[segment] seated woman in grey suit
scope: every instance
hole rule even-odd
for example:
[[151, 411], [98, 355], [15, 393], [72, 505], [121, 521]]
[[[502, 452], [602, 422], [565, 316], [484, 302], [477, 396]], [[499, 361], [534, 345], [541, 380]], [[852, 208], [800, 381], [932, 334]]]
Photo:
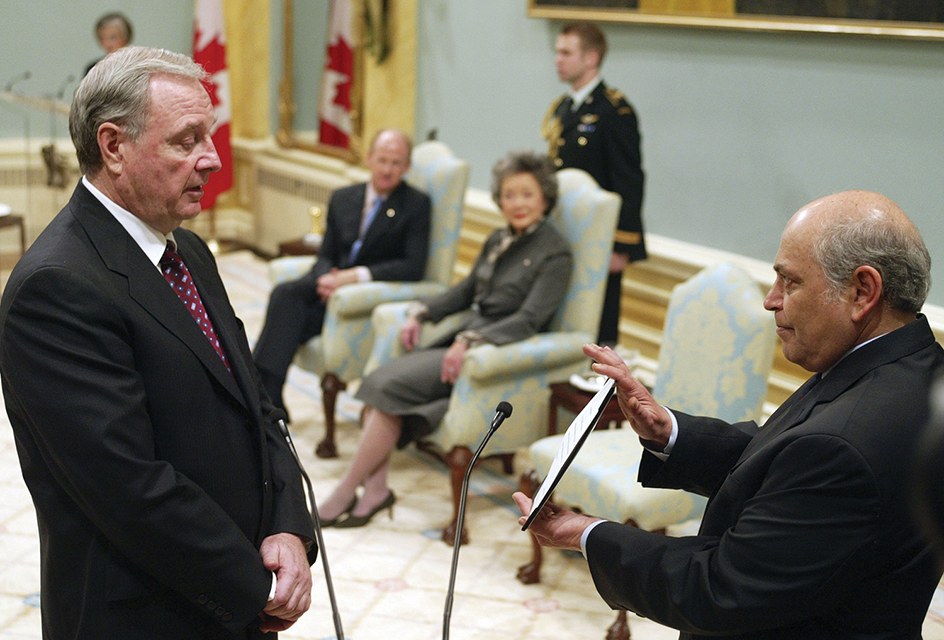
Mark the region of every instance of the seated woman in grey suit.
[[[557, 200], [557, 182], [553, 166], [546, 156], [516, 151], [498, 162], [493, 169], [492, 194], [509, 225], [490, 234], [469, 276], [442, 294], [413, 302], [399, 336], [409, 353], [376, 370], [362, 381], [356, 397], [365, 402], [361, 440], [343, 480], [318, 510], [323, 524], [343, 528], [363, 526], [379, 511], [392, 508], [396, 497], [386, 484], [390, 452], [432, 432], [442, 420], [466, 350], [481, 344], [505, 344], [524, 339], [546, 328], [565, 295], [572, 267], [571, 247], [545, 219]], [[415, 351], [423, 320], [438, 321], [453, 313], [471, 310], [459, 330], [440, 343]], [[359, 499], [356, 492], [360, 485], [365, 489]]]

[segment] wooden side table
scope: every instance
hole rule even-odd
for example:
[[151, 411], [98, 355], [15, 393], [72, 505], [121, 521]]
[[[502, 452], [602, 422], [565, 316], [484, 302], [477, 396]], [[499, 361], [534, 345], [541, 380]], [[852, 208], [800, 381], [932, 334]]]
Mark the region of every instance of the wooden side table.
[[286, 256], [318, 256], [318, 248], [306, 243], [304, 237], [279, 243], [279, 257]]
[[23, 214], [10, 213], [6, 215], [0, 216], [0, 229], [15, 227], [19, 228], [21, 250], [20, 252], [21, 256], [25, 252], [27, 243], [26, 240], [25, 217]]
[[[549, 406], [548, 435], [553, 435], [557, 433], [558, 408], [563, 408], [575, 414], [579, 413], [590, 401], [594, 397], [593, 393], [581, 390], [568, 382], [559, 382], [550, 384], [551, 393]], [[612, 422], [618, 427], [625, 418], [619, 406], [615, 392], [608, 402], [596, 427], [598, 429], [608, 428]]]

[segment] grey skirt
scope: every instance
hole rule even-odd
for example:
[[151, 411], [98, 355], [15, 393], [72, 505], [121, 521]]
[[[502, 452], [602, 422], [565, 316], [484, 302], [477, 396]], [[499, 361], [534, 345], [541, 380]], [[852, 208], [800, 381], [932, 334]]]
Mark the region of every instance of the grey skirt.
[[443, 359], [447, 348], [432, 348], [408, 353], [379, 368], [363, 379], [355, 397], [363, 402], [388, 414], [402, 417], [402, 431], [396, 447], [401, 448], [431, 433], [438, 427], [446, 412], [453, 385], [440, 380]]

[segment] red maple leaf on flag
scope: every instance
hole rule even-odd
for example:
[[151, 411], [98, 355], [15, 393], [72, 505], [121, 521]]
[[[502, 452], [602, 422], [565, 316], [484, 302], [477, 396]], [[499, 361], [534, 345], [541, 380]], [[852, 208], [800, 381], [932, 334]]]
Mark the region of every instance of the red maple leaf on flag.
[[343, 75], [346, 79], [342, 82], [335, 84], [335, 94], [333, 102], [349, 111], [351, 107], [351, 101], [350, 96], [352, 84], [353, 52], [350, 45], [340, 36], [337, 41], [329, 46], [327, 51], [328, 57], [327, 68]]
[[[202, 49], [194, 52], [194, 58], [200, 61], [207, 72], [211, 75], [219, 71], [226, 69], [225, 56], [225, 45], [221, 44], [218, 35]], [[199, 41], [199, 31], [195, 41]]]

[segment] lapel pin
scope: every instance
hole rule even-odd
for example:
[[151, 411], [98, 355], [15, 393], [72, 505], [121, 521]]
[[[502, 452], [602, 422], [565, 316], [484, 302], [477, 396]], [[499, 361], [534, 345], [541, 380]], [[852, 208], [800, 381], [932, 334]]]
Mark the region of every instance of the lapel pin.
[[392, 208], [391, 208], [386, 211], [387, 218], [391, 218], [395, 216], [395, 210]]

